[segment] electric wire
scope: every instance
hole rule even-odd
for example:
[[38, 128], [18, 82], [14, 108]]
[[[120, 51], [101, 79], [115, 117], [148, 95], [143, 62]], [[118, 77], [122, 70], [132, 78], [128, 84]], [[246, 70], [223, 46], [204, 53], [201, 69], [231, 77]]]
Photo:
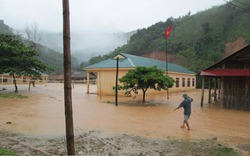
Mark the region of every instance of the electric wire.
[[236, 2], [240, 3], [240, 4], [245, 6], [249, 8], [250, 6], [250, 5], [249, 5], [238, 0], [233, 0]]
[[241, 9], [243, 10], [246, 9], [242, 7], [235, 4], [230, 1], [224, 0], [226, 2], [231, 5]]

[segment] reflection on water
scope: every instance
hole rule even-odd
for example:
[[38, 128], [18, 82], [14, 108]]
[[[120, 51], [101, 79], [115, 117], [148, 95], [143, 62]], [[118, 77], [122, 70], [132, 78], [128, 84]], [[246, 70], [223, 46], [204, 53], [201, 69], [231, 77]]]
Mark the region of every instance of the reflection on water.
[[[200, 107], [201, 91], [196, 91], [188, 92], [189, 96], [193, 97], [194, 101], [192, 104], [192, 114], [190, 120], [191, 132], [180, 128], [183, 118], [183, 110], [181, 109], [174, 112], [174, 108], [179, 105], [182, 99], [182, 93], [174, 93], [170, 94], [170, 99], [166, 99], [166, 95], [161, 94], [146, 97], [147, 102], [145, 106], [141, 103], [141, 96], [135, 99], [123, 97], [119, 97], [118, 108], [114, 104], [115, 97], [109, 96], [99, 96], [95, 94], [86, 94], [86, 85], [76, 84], [72, 90], [74, 122], [75, 129], [89, 130], [94, 129], [110, 133], [127, 133], [144, 136], [158, 138], [177, 137], [186, 139], [193, 138], [217, 138], [222, 141], [229, 143], [233, 141], [240, 142], [250, 141], [250, 112], [245, 111], [222, 109], [217, 105], [213, 104], [205, 104], [203, 108]], [[16, 132], [38, 134], [64, 134], [65, 130], [64, 111], [64, 97], [63, 84], [47, 84], [46, 86], [42, 85], [38, 85], [29, 92], [25, 90], [20, 93], [30, 96], [26, 99], [0, 99], [0, 116], [1, 120], [0, 125], [0, 130], [6, 130]], [[94, 84], [90, 90], [96, 90]], [[204, 102], [207, 102], [206, 97]]]

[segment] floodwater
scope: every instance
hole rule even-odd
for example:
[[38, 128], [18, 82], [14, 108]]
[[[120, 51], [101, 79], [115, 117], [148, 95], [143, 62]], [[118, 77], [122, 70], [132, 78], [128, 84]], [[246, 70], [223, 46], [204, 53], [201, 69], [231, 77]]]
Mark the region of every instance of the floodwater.
[[[201, 95], [201, 90], [189, 91], [188, 95], [194, 99], [192, 106], [192, 113], [189, 121], [191, 129], [190, 131], [180, 128], [183, 120], [183, 109], [174, 110], [182, 100], [182, 93], [174, 93], [170, 94], [170, 99], [166, 99], [166, 95], [161, 94], [154, 96], [146, 96], [146, 107], [141, 104], [141, 97], [136, 97], [136, 99], [121, 97], [118, 98], [119, 102], [117, 108], [114, 104], [115, 97], [99, 96], [95, 94], [86, 94], [86, 85], [80, 84], [75, 84], [72, 90], [73, 110], [75, 131], [82, 130], [96, 130], [112, 134], [130, 134], [154, 138], [158, 138], [162, 139], [170, 137], [175, 137], [183, 139], [216, 138], [224, 143], [229, 144], [250, 143], [250, 112], [246, 111], [223, 109], [215, 104], [206, 104], [201, 109], [200, 105]], [[29, 96], [27, 99], [10, 99], [0, 98], [0, 131], [7, 131], [27, 134], [56, 135], [65, 134], [64, 96], [63, 84], [50, 84], [40, 85], [31, 88], [31, 91], [28, 91], [28, 86], [19, 86], [20, 94]], [[97, 86], [91, 85], [91, 91], [95, 91]], [[7, 90], [14, 89], [13, 86], [8, 86]], [[205, 96], [205, 103], [208, 101]]]

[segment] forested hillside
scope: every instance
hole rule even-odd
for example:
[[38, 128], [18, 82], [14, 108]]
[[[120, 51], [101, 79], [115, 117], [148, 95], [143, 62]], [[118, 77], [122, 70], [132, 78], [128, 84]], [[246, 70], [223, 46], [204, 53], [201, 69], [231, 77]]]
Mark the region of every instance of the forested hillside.
[[176, 62], [196, 72], [198, 72], [222, 58], [225, 50], [226, 43], [234, 41], [241, 36], [247, 44], [250, 42], [250, 0], [233, 0], [223, 5], [214, 7], [205, 11], [203, 11], [193, 15], [189, 12], [184, 16], [177, 18], [170, 17], [164, 22], [159, 22], [145, 29], [140, 29], [133, 35], [131, 37], [128, 44], [117, 48], [112, 52], [103, 56], [98, 56], [90, 59], [89, 64], [94, 63], [107, 58], [119, 52], [129, 53], [136, 55], [143, 55], [158, 51], [164, 52], [166, 49], [166, 41], [164, 37], [165, 30], [172, 24], [173, 28], [167, 44], [167, 53], [176, 55], [176, 59], [172, 62]]
[[[23, 39], [23, 41], [27, 46], [34, 47], [39, 53], [39, 60], [40, 60], [49, 66], [52, 70], [48, 71], [47, 74], [62, 74], [63, 72], [63, 54], [53, 50], [47, 47], [40, 44], [29, 41]], [[3, 34], [14, 35], [13, 30], [12, 28], [5, 24], [3, 20], [0, 20], [0, 34]], [[78, 59], [72, 56], [71, 58], [72, 60], [72, 70], [78, 70], [79, 68], [79, 64]], [[17, 35], [18, 38], [19, 36], [20, 40], [22, 37]]]
[[[92, 50], [86, 50], [97, 56], [91, 58], [88, 62], [81, 62], [81, 68], [87, 65], [92, 64], [111, 57], [120, 52], [141, 56], [148, 56], [153, 53], [162, 57], [165, 58], [161, 53], [165, 54], [166, 49], [169, 56], [169, 62], [177, 63], [194, 71], [197, 72], [211, 65], [223, 57], [225, 51], [234, 51], [235, 49], [230, 46], [229, 42], [240, 41], [242, 46], [250, 43], [250, 0], [230, 0], [229, 2], [223, 5], [214, 7], [204, 11], [194, 14], [190, 12], [183, 16], [176, 18], [169, 17], [165, 22], [158, 22], [147, 28], [139, 29], [131, 36], [126, 44], [104, 55], [100, 55], [96, 52]], [[60, 53], [38, 43], [35, 47], [36, 47], [40, 54], [40, 59], [54, 69], [54, 72], [50, 72], [49, 74], [61, 74], [63, 70], [63, 55]], [[0, 20], [0, 33], [5, 34], [14, 34], [13, 29], [6, 25], [3, 20]], [[165, 31], [171, 24], [173, 28], [166, 44], [166, 40], [164, 37]], [[80, 67], [77, 59], [79, 56], [76, 57], [72, 57], [72, 67], [75, 69]], [[48, 39], [47, 39], [51, 43], [55, 43]]]
[[[63, 66], [63, 54], [56, 51], [52, 50], [49, 48], [45, 46], [38, 44], [36, 46], [37, 52], [38, 50], [40, 54], [39, 57], [40, 60], [48, 65], [53, 69], [47, 73], [53, 75], [58, 74], [63, 74], [64, 69]], [[71, 56], [71, 63], [72, 71], [74, 71], [79, 70], [79, 66], [80, 66], [77, 58], [73, 56]]]
[[13, 31], [9, 26], [5, 24], [3, 20], [0, 19], [0, 34], [4, 34], [13, 35], [13, 32], [11, 31]]

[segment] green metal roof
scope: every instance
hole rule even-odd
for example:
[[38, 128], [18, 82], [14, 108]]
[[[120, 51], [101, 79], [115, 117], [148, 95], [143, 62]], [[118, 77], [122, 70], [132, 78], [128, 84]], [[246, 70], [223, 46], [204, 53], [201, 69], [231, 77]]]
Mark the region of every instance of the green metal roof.
[[[121, 55], [125, 58], [119, 58], [119, 68], [134, 68], [140, 66], [142, 66], [151, 67], [156, 65], [156, 67], [165, 71], [166, 69], [166, 62], [153, 59], [145, 58], [146, 57], [141, 57], [124, 53], [118, 53], [114, 58], [119, 55]], [[109, 59], [105, 60], [89, 66], [84, 69], [107, 68], [116, 68], [116, 59]], [[168, 62], [168, 71], [175, 72], [192, 74], [196, 74], [195, 73], [179, 65], [171, 63]]]

